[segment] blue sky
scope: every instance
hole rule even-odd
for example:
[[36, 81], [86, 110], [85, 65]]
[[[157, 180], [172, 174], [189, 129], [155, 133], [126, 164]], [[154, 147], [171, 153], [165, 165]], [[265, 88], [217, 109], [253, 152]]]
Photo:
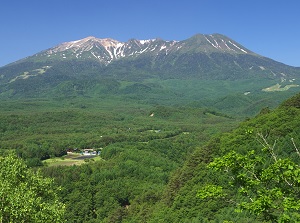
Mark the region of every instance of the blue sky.
[[2, 0], [0, 10], [0, 50], [0, 67], [7, 64], [65, 42], [76, 40], [89, 36], [94, 36], [100, 38], [105, 38], [109, 37], [121, 41], [126, 41], [131, 38], [142, 39], [150, 39], [158, 37], [167, 40], [184, 40], [198, 33], [205, 34], [221, 33], [238, 42], [247, 48], [259, 54], [289, 65], [300, 67], [300, 0], [139, 0], [43, 0]]

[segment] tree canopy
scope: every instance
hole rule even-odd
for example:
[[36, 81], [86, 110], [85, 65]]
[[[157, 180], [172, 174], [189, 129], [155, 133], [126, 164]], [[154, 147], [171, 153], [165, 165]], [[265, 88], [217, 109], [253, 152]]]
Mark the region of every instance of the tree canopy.
[[0, 157], [0, 222], [24, 222], [28, 223], [33, 222], [64, 222], [63, 218], [64, 216], [64, 204], [59, 201], [54, 184], [52, 179], [48, 178], [43, 178], [37, 171], [37, 173], [30, 169], [28, 169], [24, 161], [18, 158], [15, 155], [11, 154], [5, 157]]

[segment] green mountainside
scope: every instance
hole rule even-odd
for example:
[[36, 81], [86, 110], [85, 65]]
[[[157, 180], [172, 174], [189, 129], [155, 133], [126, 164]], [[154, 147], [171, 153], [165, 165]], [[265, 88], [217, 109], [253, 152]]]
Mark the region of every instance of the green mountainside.
[[[178, 104], [183, 105], [190, 103], [212, 107], [219, 110], [224, 108], [223, 112], [232, 112], [250, 115], [254, 114], [262, 108], [262, 104], [273, 107], [277, 106], [279, 102], [295, 94], [298, 90], [300, 69], [283, 64], [256, 54], [229, 38], [220, 34], [206, 35], [198, 34], [188, 39], [181, 41], [165, 41], [161, 39], [143, 40], [132, 39], [127, 42], [121, 42], [110, 39], [99, 39], [91, 36], [81, 40], [63, 43], [54, 47], [0, 68], [0, 98], [4, 99], [31, 98], [53, 98], [80, 97], [97, 98], [112, 95], [125, 99], [132, 98], [154, 104], [174, 101]], [[233, 106], [229, 108], [227, 100], [233, 100]]]

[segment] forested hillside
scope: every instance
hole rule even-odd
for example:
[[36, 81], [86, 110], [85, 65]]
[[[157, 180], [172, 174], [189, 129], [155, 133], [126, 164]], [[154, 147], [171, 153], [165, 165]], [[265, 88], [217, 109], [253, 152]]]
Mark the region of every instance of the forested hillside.
[[[92, 161], [80, 166], [43, 167], [43, 171], [46, 176], [55, 177], [57, 185], [62, 186], [61, 199], [66, 204], [67, 212], [66, 217], [69, 222], [234, 222], [275, 222], [280, 220], [284, 222], [297, 222], [299, 218], [299, 157], [296, 150], [300, 144], [299, 132], [300, 128], [300, 94], [290, 99], [274, 110], [264, 109], [256, 117], [244, 121], [234, 130], [207, 138], [201, 134], [201, 123], [195, 125], [194, 133], [189, 129], [190, 134], [182, 132], [163, 139], [156, 138], [149, 141], [113, 143], [105, 148], [101, 156], [104, 161]], [[276, 178], [266, 178], [264, 182], [261, 178], [264, 169], [277, 166], [273, 163], [274, 157], [278, 160], [285, 160], [290, 163], [292, 175], [280, 177], [281, 173], [285, 174], [289, 167], [283, 166], [269, 173], [280, 176]], [[237, 172], [245, 165], [249, 165], [256, 170], [260, 181], [249, 184], [249, 173]], [[229, 153], [232, 162], [241, 166], [228, 166], [225, 172], [216, 170], [218, 165], [221, 170]], [[260, 196], [254, 193], [261, 193], [265, 191], [265, 197], [271, 200], [266, 204], [259, 206]], [[268, 192], [277, 188], [284, 195], [268, 196]], [[290, 207], [285, 209], [282, 196], [289, 197]], [[167, 119], [172, 121], [172, 111], [164, 109]], [[285, 184], [286, 179], [294, 186], [290, 189]], [[251, 210], [251, 199], [257, 199]], [[246, 192], [241, 189], [243, 185], [250, 191]], [[268, 150], [271, 145], [272, 153]]]
[[183, 167], [172, 176], [162, 199], [150, 219], [163, 219], [163, 222], [290, 222], [299, 222], [300, 211], [299, 194], [300, 171], [299, 166], [300, 155], [298, 150], [300, 143], [299, 133], [300, 129], [300, 112], [299, 108], [300, 93], [285, 102], [278, 108], [271, 112], [268, 108], [262, 110], [256, 117], [243, 122], [235, 130], [212, 138], [207, 145], [197, 149], [189, 158]]
[[[153, 204], [160, 200], [169, 180], [170, 174], [181, 166], [196, 147], [202, 145], [214, 134], [227, 131], [237, 124], [238, 120], [227, 115], [205, 108], [174, 106], [151, 105], [140, 103], [130, 100], [126, 102], [109, 98], [98, 100], [74, 98], [60, 101], [47, 99], [25, 100], [6, 100], [1, 105], [0, 145], [3, 156], [11, 150], [24, 160], [29, 167], [40, 168], [45, 175], [54, 177], [57, 186], [62, 188], [59, 194], [61, 201], [66, 204], [66, 219], [70, 222], [116, 221], [115, 218], [124, 218], [124, 207], [135, 207], [136, 211], [132, 214], [138, 219], [146, 219], [143, 213], [138, 214], [139, 211], [144, 212], [147, 216], [151, 213], [146, 210], [153, 208]], [[80, 166], [72, 166], [73, 160], [68, 163], [69, 155], [65, 155], [69, 150], [81, 157], [83, 161]], [[85, 149], [93, 149], [102, 153], [90, 160], [79, 154]]]
[[[299, 94], [282, 103], [277, 109], [263, 108], [257, 116], [244, 120], [206, 108], [182, 106], [167, 106], [138, 103], [134, 100], [122, 102], [116, 97], [103, 99], [97, 103], [92, 99], [83, 100], [79, 98], [59, 101], [47, 99], [43, 100], [5, 101], [0, 105], [1, 109], [0, 119], [1, 153], [5, 156], [10, 150], [23, 158], [29, 167], [40, 169], [45, 177], [53, 177], [57, 188], [62, 187], [58, 193], [59, 199], [66, 206], [65, 219], [69, 222], [233, 222], [259, 222], [268, 221], [272, 222], [286, 219], [294, 222], [298, 222], [299, 176], [299, 154], [300, 96]], [[100, 156], [83, 160], [76, 165], [68, 160], [70, 155], [65, 155], [68, 150], [75, 150], [74, 155], [85, 149], [93, 149], [100, 152]], [[252, 179], [250, 172], [242, 172], [244, 163], [254, 170], [257, 179]], [[259, 198], [265, 198], [271, 201], [264, 206]], [[279, 176], [284, 173], [284, 177], [267, 177], [265, 169], [269, 171], [270, 176]], [[263, 191], [273, 191], [271, 198]], [[251, 206], [251, 199], [257, 202]]]

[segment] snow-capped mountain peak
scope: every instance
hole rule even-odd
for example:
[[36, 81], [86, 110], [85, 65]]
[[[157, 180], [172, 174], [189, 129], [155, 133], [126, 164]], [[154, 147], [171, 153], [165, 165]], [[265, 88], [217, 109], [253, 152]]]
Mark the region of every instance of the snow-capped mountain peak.
[[[95, 37], [91, 36], [90, 36], [83, 39], [74, 41], [68, 42], [63, 43], [55, 47], [48, 50], [50, 52], [59, 52], [71, 49], [75, 51], [79, 50], [80, 49], [84, 51], [87, 51], [91, 49], [86, 49], [97, 45], [100, 46], [100, 45], [104, 47], [115, 47], [119, 45], [120, 43], [119, 41], [108, 38], [103, 39], [99, 39]], [[122, 42], [121, 45], [123, 45]]]
[[165, 41], [160, 38], [144, 40], [131, 39], [126, 42], [121, 42], [111, 38], [104, 38], [102, 39], [91, 36], [78, 40], [69, 42], [66, 42], [35, 55], [37, 56], [46, 56], [47, 60], [51, 60], [82, 59], [80, 60], [92, 59], [96, 60], [102, 64], [107, 65], [115, 60], [126, 57], [137, 57], [143, 54], [151, 54], [153, 58], [164, 58], [170, 54], [178, 51], [187, 52], [202, 52], [206, 53], [215, 52], [225, 52], [243, 54], [248, 52], [248, 50], [244, 48], [237, 43], [221, 35], [216, 34], [212, 35], [196, 35], [188, 40], [180, 41]]
[[140, 40], [132, 39], [126, 42], [122, 42], [109, 38], [105, 38], [101, 39], [91, 36], [79, 40], [66, 42], [45, 51], [38, 55], [46, 55], [49, 59], [53, 58], [54, 59], [60, 58], [61, 59], [70, 59], [75, 58], [79, 59], [90, 58], [94, 58], [98, 60], [102, 63], [107, 64], [117, 59], [124, 57], [130, 57], [137, 56], [143, 53], [148, 52], [154, 52], [163, 50], [170, 47], [176, 43], [175, 41], [159, 41], [158, 39]]

